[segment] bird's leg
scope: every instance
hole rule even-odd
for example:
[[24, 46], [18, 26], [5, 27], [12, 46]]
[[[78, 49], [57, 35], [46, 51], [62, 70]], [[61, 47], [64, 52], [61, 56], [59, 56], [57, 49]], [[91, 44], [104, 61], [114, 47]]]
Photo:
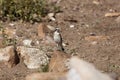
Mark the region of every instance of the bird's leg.
[[56, 49], [59, 50], [59, 45], [60, 44], [56, 43]]
[[57, 47], [59, 47], [59, 44], [57, 42]]

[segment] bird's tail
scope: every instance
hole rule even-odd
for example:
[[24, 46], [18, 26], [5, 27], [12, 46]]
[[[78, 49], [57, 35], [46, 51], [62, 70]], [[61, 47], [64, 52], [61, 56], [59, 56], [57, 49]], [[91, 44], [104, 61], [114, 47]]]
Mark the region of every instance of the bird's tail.
[[63, 51], [64, 51], [64, 49], [62, 43], [61, 43], [59, 44], [58, 45], [58, 50]]

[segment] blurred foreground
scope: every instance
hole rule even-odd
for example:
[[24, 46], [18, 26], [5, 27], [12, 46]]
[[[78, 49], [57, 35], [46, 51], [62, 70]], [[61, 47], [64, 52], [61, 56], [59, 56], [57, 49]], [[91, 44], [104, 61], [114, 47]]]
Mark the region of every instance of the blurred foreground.
[[26, 79], [27, 80], [117, 80], [117, 75], [113, 74], [110, 75], [103, 73], [95, 68], [93, 65], [85, 61], [78, 59], [80, 58], [74, 57], [70, 59], [70, 64], [71, 70], [70, 68], [69, 72], [65, 73], [48, 73], [50, 72], [46, 73], [35, 73], [27, 76]]

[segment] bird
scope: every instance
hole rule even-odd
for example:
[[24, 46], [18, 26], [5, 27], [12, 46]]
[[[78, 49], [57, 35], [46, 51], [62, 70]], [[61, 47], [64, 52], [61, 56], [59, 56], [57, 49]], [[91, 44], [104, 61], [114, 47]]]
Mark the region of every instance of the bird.
[[56, 28], [54, 32], [53, 37], [54, 40], [57, 45], [58, 50], [64, 51], [64, 49], [62, 45], [62, 37], [60, 33], [60, 29], [58, 28]]

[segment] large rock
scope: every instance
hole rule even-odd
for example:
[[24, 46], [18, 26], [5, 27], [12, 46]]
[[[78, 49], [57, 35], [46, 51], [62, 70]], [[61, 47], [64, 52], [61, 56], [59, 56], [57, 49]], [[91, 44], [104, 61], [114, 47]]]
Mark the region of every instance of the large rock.
[[13, 46], [9, 46], [5, 48], [1, 48], [0, 51], [0, 61], [3, 62], [10, 68], [14, 66], [18, 63], [19, 63], [19, 58], [16, 52], [15, 51], [14, 47]]
[[46, 36], [49, 30], [47, 26], [48, 25], [46, 25], [42, 23], [40, 23], [38, 27], [38, 35], [40, 39], [44, 39]]
[[38, 69], [36, 68], [42, 69], [44, 65], [45, 66], [48, 64], [49, 60], [49, 59], [45, 52], [39, 49], [35, 48], [29, 48], [22, 46], [18, 46], [17, 48], [17, 52], [20, 54], [23, 59], [24, 63], [27, 67], [27, 68], [32, 69]]
[[55, 51], [54, 50], [53, 55], [50, 60], [49, 67], [49, 71], [52, 72], [64, 72], [68, 71], [69, 67], [70, 68], [69, 64], [69, 60], [70, 56], [67, 54], [63, 52], [59, 51]]

